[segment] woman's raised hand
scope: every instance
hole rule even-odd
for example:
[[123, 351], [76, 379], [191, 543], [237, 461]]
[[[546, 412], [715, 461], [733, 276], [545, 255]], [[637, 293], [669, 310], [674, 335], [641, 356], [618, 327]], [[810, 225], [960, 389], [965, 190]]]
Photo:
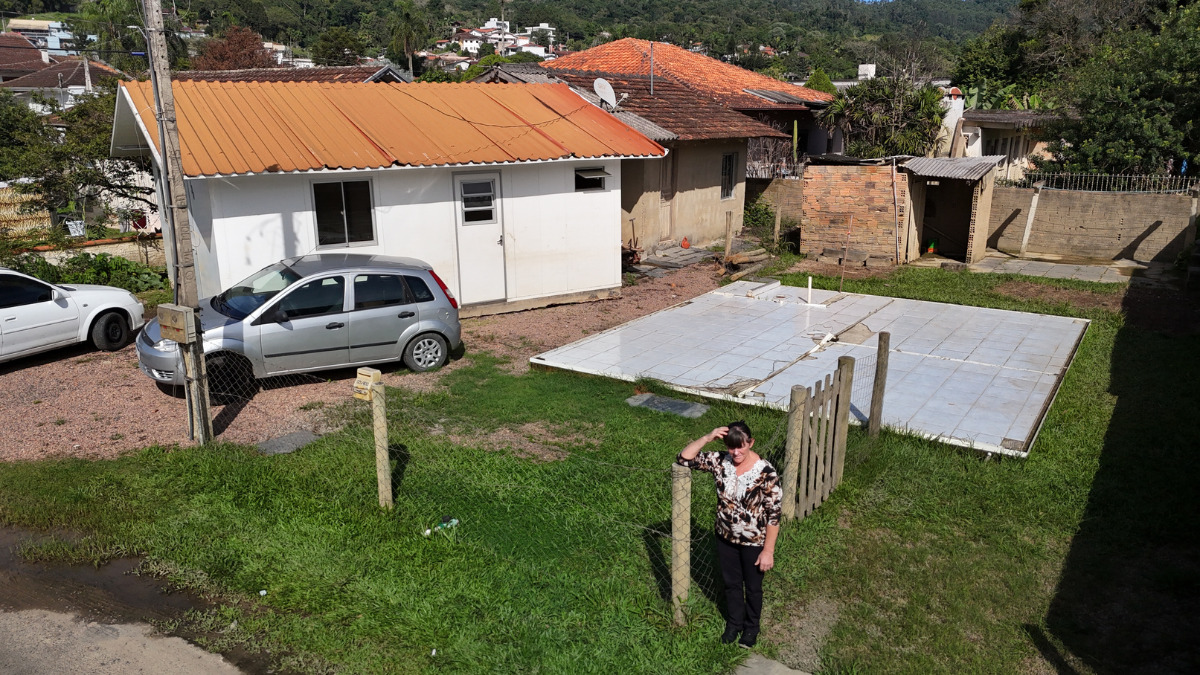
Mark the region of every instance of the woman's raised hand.
[[715, 428], [709, 433], [708, 437], [710, 442], [715, 441], [721, 439], [725, 437], [729, 430], [730, 429], [726, 426], [725, 426]]

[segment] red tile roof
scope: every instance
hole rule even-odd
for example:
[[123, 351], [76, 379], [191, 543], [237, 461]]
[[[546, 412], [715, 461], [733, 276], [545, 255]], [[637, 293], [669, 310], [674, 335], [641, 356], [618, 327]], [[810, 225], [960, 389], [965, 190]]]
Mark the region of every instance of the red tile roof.
[[380, 64], [371, 65], [331, 66], [304, 68], [260, 68], [233, 70], [218, 70], [212, 71], [190, 70], [172, 72], [172, 81], [268, 82], [364, 82], [387, 66]]
[[[81, 59], [71, 59], [48, 66], [30, 74], [0, 83], [0, 87], [30, 89], [50, 89], [60, 87], [83, 87], [86, 83], [84, 64]], [[102, 78], [121, 76], [120, 72], [106, 65], [93, 61], [89, 61], [90, 78], [94, 84]], [[61, 82], [58, 75], [62, 76]]]
[[[833, 99], [832, 95], [800, 86], [793, 85], [666, 43], [655, 42], [654, 47], [654, 70], [656, 76], [669, 76], [697, 91], [711, 96], [729, 107], [739, 110], [752, 110], [807, 109], [802, 103], [776, 103], [760, 96], [746, 93], [747, 89], [777, 92], [809, 102], [827, 102]], [[648, 75], [650, 71], [650, 41], [626, 38], [562, 57], [542, 64], [550, 70], [568, 70], [615, 74]]]
[[22, 34], [11, 33], [0, 33], [0, 77], [13, 78], [40, 70], [53, 63], [53, 59], [48, 63], [44, 60], [41, 52], [26, 38]]
[[[303, 171], [327, 169], [373, 169], [397, 166], [437, 166], [587, 158], [662, 157], [664, 149], [579, 97], [564, 84], [498, 86], [454, 83], [291, 83], [186, 81], [175, 83], [174, 88], [185, 175], [194, 176]], [[116, 125], [131, 125], [130, 104], [147, 130], [156, 128], [149, 82], [124, 83], [127, 96], [119, 101]], [[157, 145], [158, 135], [150, 132], [148, 140]]]
[[[746, 115], [726, 107], [668, 78], [656, 79], [651, 97], [649, 77], [636, 76], [606, 75], [605, 79], [611, 84], [618, 98], [623, 94], [629, 94], [619, 105], [619, 109], [633, 113], [675, 134], [682, 140], [705, 140], [760, 137], [791, 137]], [[584, 91], [591, 91], [596, 77], [592, 75], [570, 71], [559, 71], [548, 73]]]

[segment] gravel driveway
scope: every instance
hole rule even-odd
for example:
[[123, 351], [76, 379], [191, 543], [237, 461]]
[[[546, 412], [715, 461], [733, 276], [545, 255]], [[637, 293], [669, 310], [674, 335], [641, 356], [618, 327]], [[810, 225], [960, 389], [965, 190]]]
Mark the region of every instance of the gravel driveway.
[[[79, 346], [0, 365], [0, 461], [34, 460], [58, 456], [107, 459], [128, 451], [156, 445], [186, 445], [186, 407], [183, 400], [161, 392], [153, 382], [139, 372], [133, 346], [110, 354]], [[510, 359], [510, 369], [519, 374], [528, 369], [528, 357], [716, 289], [718, 279], [715, 264], [703, 264], [669, 273], [661, 279], [641, 278], [636, 285], [624, 288], [620, 298], [463, 320], [464, 342], [469, 352], [487, 352]], [[324, 404], [337, 404], [350, 398], [354, 369], [344, 369], [291, 378], [260, 390], [247, 404], [214, 407], [214, 426], [221, 441], [252, 444], [301, 429], [323, 432]], [[437, 388], [440, 375], [465, 363], [460, 360], [435, 373], [413, 374], [397, 364], [383, 367], [385, 384], [423, 390]]]

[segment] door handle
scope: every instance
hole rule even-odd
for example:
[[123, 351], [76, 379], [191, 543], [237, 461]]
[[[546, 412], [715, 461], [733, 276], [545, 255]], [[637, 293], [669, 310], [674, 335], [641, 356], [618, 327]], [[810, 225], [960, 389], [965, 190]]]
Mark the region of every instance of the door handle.
[[343, 328], [345, 324], [340, 322], [332, 322], [327, 324], [325, 328], [331, 330], [336, 329]]
[[503, 245], [504, 241], [504, 237], [505, 236], [501, 235], [498, 240], [497, 243], [499, 245]]
[[398, 314], [398, 318], [410, 318], [415, 316], [415, 313], [411, 311], [404, 311]]

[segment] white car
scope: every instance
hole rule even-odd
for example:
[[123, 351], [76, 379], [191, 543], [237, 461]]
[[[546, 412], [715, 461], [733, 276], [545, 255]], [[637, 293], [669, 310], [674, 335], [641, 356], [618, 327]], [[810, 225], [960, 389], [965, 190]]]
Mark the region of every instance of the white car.
[[54, 285], [0, 266], [0, 363], [57, 348], [89, 341], [101, 350], [114, 351], [126, 346], [143, 324], [144, 305], [131, 293], [119, 288], [97, 285]]

